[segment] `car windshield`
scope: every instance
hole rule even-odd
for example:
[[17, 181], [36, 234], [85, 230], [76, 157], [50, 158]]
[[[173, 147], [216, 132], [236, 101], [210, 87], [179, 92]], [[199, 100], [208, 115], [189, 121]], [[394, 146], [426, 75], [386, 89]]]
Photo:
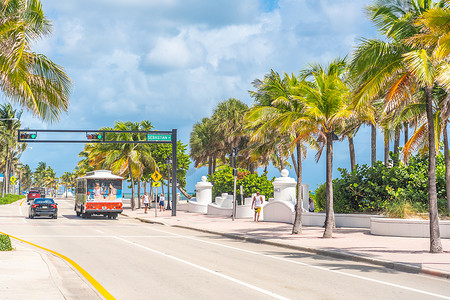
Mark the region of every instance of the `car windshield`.
[[40, 193], [37, 191], [31, 191], [28, 193]]
[[37, 199], [35, 199], [34, 202], [36, 204], [54, 204], [54, 203], [53, 199], [39, 198]]

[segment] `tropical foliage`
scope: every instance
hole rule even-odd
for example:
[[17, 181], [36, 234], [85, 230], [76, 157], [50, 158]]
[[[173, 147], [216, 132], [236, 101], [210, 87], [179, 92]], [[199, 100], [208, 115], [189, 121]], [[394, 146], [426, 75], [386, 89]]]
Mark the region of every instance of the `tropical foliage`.
[[[430, 224], [430, 252], [442, 252], [439, 234], [438, 211], [450, 210], [450, 159], [447, 132], [447, 125], [450, 112], [450, 55], [450, 1], [414, 0], [391, 1], [387, 0], [375, 0], [366, 9], [367, 14], [380, 33], [379, 39], [362, 38], [360, 43], [349, 56], [349, 64], [343, 59], [337, 59], [327, 65], [311, 65], [297, 75], [271, 71], [262, 79], [255, 79], [252, 84], [256, 90], [249, 92], [255, 101], [245, 114], [244, 120], [237, 118], [234, 111], [225, 112], [230, 106], [219, 104], [214, 114], [220, 109], [222, 118], [211, 116], [196, 124], [191, 135], [191, 155], [197, 168], [208, 163], [209, 173], [213, 179], [216, 164], [227, 164], [231, 147], [239, 144], [241, 167], [252, 174], [258, 166], [266, 168], [269, 163], [278, 168], [290, 167], [289, 158], [296, 172], [299, 187], [302, 181], [301, 161], [306, 155], [308, 147], [318, 150], [315, 158], [320, 159], [322, 149], [326, 149], [327, 172], [325, 185], [319, 188], [317, 195], [319, 206], [326, 208], [327, 216], [324, 237], [332, 237], [334, 209], [340, 212], [351, 211], [390, 211], [392, 215], [405, 215], [410, 201], [413, 209], [425, 209], [424, 205], [428, 205]], [[372, 149], [371, 153], [372, 167], [357, 166], [353, 139], [362, 125], [369, 125], [372, 129]], [[348, 139], [352, 172], [341, 170], [341, 180], [332, 180], [333, 142], [340, 137]], [[384, 165], [376, 160], [376, 131], [381, 129], [384, 135]], [[297, 209], [293, 233], [301, 232], [301, 210]], [[436, 166], [436, 155], [442, 145], [444, 149], [443, 164]], [[405, 145], [400, 153], [400, 131], [404, 131]], [[224, 190], [229, 190], [228, 186], [220, 186]], [[413, 127], [414, 131], [410, 137], [409, 131]], [[388, 159], [392, 149], [392, 160]], [[414, 152], [420, 155], [411, 157]], [[403, 186], [395, 184], [402, 181]], [[392, 139], [394, 147], [390, 149]], [[231, 130], [230, 124], [236, 125]]]
[[61, 66], [57, 65], [44, 55], [33, 52], [31, 47], [34, 42], [51, 33], [52, 26], [50, 21], [45, 15], [42, 9], [42, 3], [38, 0], [0, 0], [0, 89], [10, 100], [18, 104], [43, 120], [53, 121], [58, 120], [62, 112], [67, 112], [71, 87], [71, 81]]
[[[237, 198], [239, 202], [241, 198], [240, 186], [244, 187], [242, 197], [250, 197], [258, 191], [267, 198], [273, 197], [273, 187], [272, 182], [274, 178], [272, 180], [268, 180], [266, 173], [259, 175], [255, 173], [251, 173], [247, 170], [238, 168], [237, 183], [238, 190], [237, 191]], [[214, 174], [208, 176], [208, 180], [213, 183], [213, 197], [219, 196], [223, 193], [233, 194], [233, 190], [234, 178], [232, 170], [234, 170], [229, 166], [221, 166]]]
[[[398, 203], [409, 203], [412, 211], [419, 213], [426, 212], [428, 205], [427, 191], [428, 179], [427, 175], [428, 171], [428, 157], [418, 154], [410, 158], [408, 165], [402, 164], [392, 167], [388, 167], [379, 161], [372, 167], [365, 165], [356, 165], [355, 170], [352, 172], [339, 168], [341, 177], [333, 180], [334, 207], [336, 213], [385, 213], [390, 211], [393, 206], [398, 206]], [[436, 171], [438, 207], [440, 214], [446, 214], [446, 194], [444, 157], [442, 153], [437, 156], [437, 166]], [[319, 210], [324, 210], [326, 206], [325, 183], [317, 188], [315, 192], [316, 205]]]

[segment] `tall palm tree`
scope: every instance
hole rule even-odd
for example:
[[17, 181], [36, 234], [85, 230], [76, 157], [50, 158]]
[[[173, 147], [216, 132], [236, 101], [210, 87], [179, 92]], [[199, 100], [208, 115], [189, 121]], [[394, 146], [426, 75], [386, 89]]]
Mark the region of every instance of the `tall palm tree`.
[[[287, 153], [292, 153], [291, 157], [293, 161], [297, 177], [297, 197], [295, 218], [292, 233], [297, 234], [302, 232], [302, 160], [306, 154], [306, 150], [303, 144], [305, 140], [309, 137], [309, 128], [305, 128], [303, 123], [299, 121], [304, 115], [304, 105], [301, 97], [299, 93], [301, 84], [297, 77], [293, 75], [284, 74], [283, 79], [278, 73], [271, 70], [271, 73], [267, 75], [264, 81], [259, 84], [258, 89], [257, 96], [266, 100], [271, 98], [272, 102], [264, 101], [264, 105], [256, 105], [248, 112], [246, 118], [248, 123], [248, 127], [253, 128], [252, 141], [259, 140], [260, 142], [268, 140], [270, 146], [274, 145], [269, 141], [275, 141], [279, 147], [285, 144], [290, 144]], [[276, 133], [275, 140], [271, 137]]]
[[434, 7], [443, 7], [445, 0], [437, 3], [431, 0], [424, 0], [418, 1], [414, 0], [396, 1], [379, 0], [367, 8], [368, 14], [387, 41], [381, 40], [364, 40], [361, 46], [357, 48], [352, 64], [352, 70], [359, 78], [359, 89], [356, 95], [359, 105], [363, 105], [381, 93], [385, 95], [385, 106], [395, 106], [409, 98], [404, 98], [404, 94], [412, 94], [419, 88], [424, 89], [427, 114], [429, 151], [428, 190], [428, 195], [430, 206], [430, 252], [442, 252], [442, 246], [440, 240], [437, 213], [437, 205], [435, 167], [435, 160], [436, 148], [434, 129], [431, 90], [434, 83], [443, 83], [442, 75], [436, 61], [432, 59], [425, 47], [418, 47], [405, 42], [420, 31], [415, 22], [423, 13]]
[[218, 154], [219, 147], [218, 136], [213, 133], [213, 124], [209, 118], [204, 118], [199, 122], [194, 125], [192, 131], [190, 135], [190, 155], [194, 163], [194, 167], [197, 168], [202, 166], [208, 164], [208, 175], [211, 175], [214, 171], [214, 164]]
[[318, 159], [323, 148], [326, 144], [326, 223], [323, 238], [331, 238], [334, 224], [333, 193], [332, 178], [333, 156], [333, 138], [336, 132], [342, 131], [345, 124], [345, 120], [352, 116], [352, 111], [348, 108], [349, 90], [342, 78], [346, 69], [346, 65], [345, 60], [337, 59], [324, 68], [317, 64], [302, 72], [303, 77], [310, 80], [303, 85], [301, 89], [305, 105], [305, 115], [303, 119], [307, 126], [311, 128], [321, 146], [318, 152]]
[[248, 106], [240, 100], [234, 98], [230, 98], [219, 103], [215, 109], [211, 118], [213, 133], [221, 142], [219, 147], [220, 151], [219, 155], [223, 162], [226, 161], [225, 157], [231, 153], [233, 147], [239, 147], [239, 149], [244, 149], [249, 138], [245, 136], [244, 127], [244, 115], [248, 110]]
[[[416, 21], [416, 25], [420, 26], [421, 29], [419, 33], [411, 37], [408, 41], [412, 44], [428, 49], [431, 53], [431, 57], [434, 57], [434, 61], [440, 62], [440, 73], [446, 74], [450, 73], [450, 67], [448, 58], [450, 55], [450, 40], [447, 35], [450, 31], [450, 1], [443, 1], [442, 7], [437, 7], [430, 9], [422, 14]], [[446, 181], [447, 206], [447, 210], [450, 211], [450, 161], [447, 129], [448, 117], [450, 113], [449, 105], [450, 99], [446, 98], [443, 104], [441, 121], [443, 125], [444, 149]], [[450, 83], [449, 85], [448, 76], [445, 75], [440, 78], [442, 86], [447, 92], [447, 97], [449, 97]]]
[[61, 66], [54, 63], [44, 55], [32, 52], [31, 46], [34, 41], [38, 40], [51, 32], [51, 23], [42, 10], [42, 3], [38, 0], [0, 0], [0, 88], [7, 97], [42, 119], [52, 121], [57, 120], [62, 112], [66, 112], [68, 108], [71, 85], [71, 81]]
[[1, 155], [0, 160], [2, 163], [5, 175], [1, 193], [2, 197], [4, 196], [5, 192], [8, 192], [9, 190], [10, 177], [12, 169], [12, 160], [18, 155], [24, 151], [27, 145], [20, 146], [17, 141], [17, 131], [20, 127], [21, 124], [19, 120], [22, 112], [17, 110], [13, 108], [11, 104], [7, 103], [8, 104], [0, 104], [0, 119], [5, 119], [0, 121], [0, 134], [1, 140], [0, 145]]

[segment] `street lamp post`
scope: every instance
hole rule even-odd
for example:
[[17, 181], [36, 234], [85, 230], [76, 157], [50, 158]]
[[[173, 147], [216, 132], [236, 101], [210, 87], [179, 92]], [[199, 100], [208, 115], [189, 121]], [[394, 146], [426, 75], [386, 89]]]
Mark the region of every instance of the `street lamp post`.
[[[172, 162], [171, 156], [170, 155], [166, 158], [165, 162], [167, 163], [168, 171], [168, 183], [167, 190], [168, 188], [167, 203], [167, 210], [171, 210], [170, 201], [170, 165]], [[174, 184], [172, 181], [172, 185]], [[173, 199], [173, 194], [172, 197]]]
[[238, 147], [233, 147], [232, 152], [230, 156], [231, 161], [230, 162], [233, 168], [234, 183], [233, 196], [233, 209], [232, 218], [233, 222], [235, 220], [236, 212], [236, 202], [237, 198], [236, 195], [237, 175], [237, 167], [236, 169], [237, 163], [237, 155], [239, 150]]

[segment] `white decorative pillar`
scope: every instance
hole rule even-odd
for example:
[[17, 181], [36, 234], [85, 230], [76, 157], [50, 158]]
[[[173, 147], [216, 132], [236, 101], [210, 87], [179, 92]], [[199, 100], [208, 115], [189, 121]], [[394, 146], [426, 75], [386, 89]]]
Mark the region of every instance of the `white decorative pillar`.
[[274, 191], [274, 201], [288, 201], [294, 203], [296, 202], [296, 180], [293, 178], [288, 177], [289, 173], [290, 172], [286, 169], [281, 170], [281, 177], [277, 178], [273, 181]]
[[207, 182], [207, 178], [206, 176], [202, 176], [201, 180], [203, 181], [199, 182], [195, 185], [196, 191], [196, 199], [198, 204], [202, 204], [206, 205], [210, 203], [212, 203], [212, 189], [213, 185], [209, 182]]

